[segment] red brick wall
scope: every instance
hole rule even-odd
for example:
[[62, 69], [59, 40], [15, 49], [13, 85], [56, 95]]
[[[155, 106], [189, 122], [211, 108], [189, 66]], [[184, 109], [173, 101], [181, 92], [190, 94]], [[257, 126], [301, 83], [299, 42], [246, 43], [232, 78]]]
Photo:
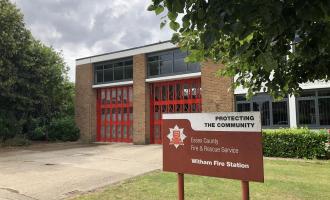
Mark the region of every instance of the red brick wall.
[[94, 142], [96, 139], [96, 90], [92, 89], [93, 81], [93, 69], [92, 64], [86, 64], [84, 65], [80, 65], [76, 66], [76, 70], [75, 97], [75, 121], [80, 131], [81, 136], [81, 140], [85, 142]]
[[201, 71], [202, 99], [202, 106], [203, 112], [230, 112], [234, 111], [234, 94], [230, 87], [233, 80], [233, 78], [227, 77], [217, 77], [215, 73], [220, 69], [224, 67], [222, 64], [216, 64], [210, 61], [202, 63]]
[[150, 100], [149, 85], [145, 81], [147, 73], [146, 58], [145, 54], [141, 54], [133, 56], [133, 144], [146, 144], [150, 143]]

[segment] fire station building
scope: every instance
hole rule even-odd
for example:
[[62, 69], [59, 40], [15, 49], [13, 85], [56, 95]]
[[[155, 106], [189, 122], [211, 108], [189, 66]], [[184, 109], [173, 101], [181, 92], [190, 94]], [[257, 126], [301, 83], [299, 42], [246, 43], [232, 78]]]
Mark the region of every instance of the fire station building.
[[302, 85], [304, 91], [299, 97], [289, 96], [280, 101], [274, 101], [268, 94], [260, 93], [249, 100], [245, 99], [246, 90], [239, 88], [234, 91], [229, 89], [234, 78], [216, 76], [215, 72], [224, 66], [212, 62], [196, 63], [185, 63], [183, 59], [187, 56], [187, 52], [183, 52], [170, 42], [168, 41], [84, 58], [76, 59], [76, 80], [75, 119], [81, 133], [81, 139], [86, 142], [125, 142], [137, 144], [158, 144], [162, 142], [161, 137], [162, 113], [171, 113], [214, 112], [249, 111], [261, 111], [262, 128], [272, 128], [306, 126], [313, 128], [330, 128], [330, 84], [325, 82], [310, 83]]

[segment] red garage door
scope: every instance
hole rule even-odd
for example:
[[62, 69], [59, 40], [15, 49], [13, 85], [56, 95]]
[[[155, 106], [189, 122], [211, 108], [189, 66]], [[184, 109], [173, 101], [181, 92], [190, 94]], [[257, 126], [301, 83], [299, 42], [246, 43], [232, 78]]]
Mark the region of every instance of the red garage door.
[[151, 143], [155, 143], [162, 144], [161, 135], [161, 126], [162, 122], [161, 117], [163, 113], [187, 113], [200, 112], [202, 111], [201, 102], [202, 99], [201, 94], [201, 82], [200, 77], [196, 79], [189, 79], [174, 81], [166, 82], [152, 83], [150, 87], [150, 115], [150, 139]]
[[132, 98], [133, 86], [121, 86], [119, 87], [103, 88], [97, 90], [97, 141], [104, 142], [132, 142], [133, 123], [133, 113]]

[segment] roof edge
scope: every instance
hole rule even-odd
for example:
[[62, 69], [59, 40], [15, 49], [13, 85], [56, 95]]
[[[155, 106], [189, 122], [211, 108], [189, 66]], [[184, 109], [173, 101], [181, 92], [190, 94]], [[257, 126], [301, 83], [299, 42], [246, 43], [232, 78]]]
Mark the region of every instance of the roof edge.
[[79, 58], [75, 60], [77, 61], [85, 59], [89, 59], [97, 57], [102, 56], [118, 53], [128, 51], [142, 48], [156, 45], [166, 43], [171, 42], [171, 40], [165, 40], [167, 41], [163, 41], [149, 44], [135, 47], [130, 48], [116, 51], [108, 52], [109, 53], [98, 54], [90, 56]]

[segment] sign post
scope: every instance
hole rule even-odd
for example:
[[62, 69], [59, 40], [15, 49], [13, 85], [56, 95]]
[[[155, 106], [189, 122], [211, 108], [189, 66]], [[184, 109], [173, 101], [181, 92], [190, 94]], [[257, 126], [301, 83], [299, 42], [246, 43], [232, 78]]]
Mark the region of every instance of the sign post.
[[180, 200], [184, 200], [184, 174], [180, 173], [178, 173], [178, 199]]
[[207, 113], [163, 114], [162, 138], [163, 136], [163, 171], [176, 172], [178, 175], [178, 200], [184, 200], [184, 174], [191, 174], [240, 180], [242, 187], [242, 200], [249, 200], [249, 181], [264, 182], [261, 125], [259, 112], [225, 112], [223, 113]]
[[247, 200], [251, 199], [249, 197], [249, 182], [247, 181], [241, 181], [242, 189], [242, 200]]

